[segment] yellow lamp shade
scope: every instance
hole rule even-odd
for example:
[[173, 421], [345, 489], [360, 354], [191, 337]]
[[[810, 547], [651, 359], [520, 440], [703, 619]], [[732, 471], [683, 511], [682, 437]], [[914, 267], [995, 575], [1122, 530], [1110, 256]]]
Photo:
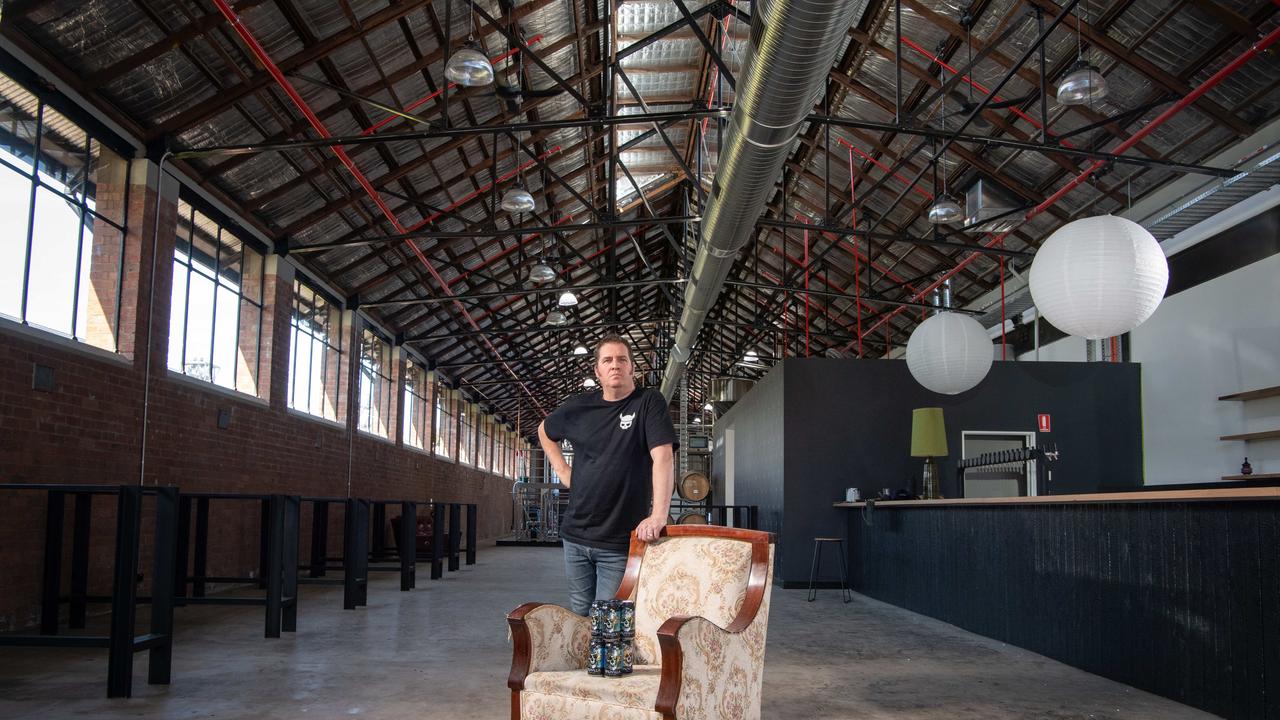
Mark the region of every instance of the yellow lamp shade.
[[913, 409], [912, 424], [911, 457], [943, 457], [949, 455], [946, 437], [942, 408], [933, 407]]

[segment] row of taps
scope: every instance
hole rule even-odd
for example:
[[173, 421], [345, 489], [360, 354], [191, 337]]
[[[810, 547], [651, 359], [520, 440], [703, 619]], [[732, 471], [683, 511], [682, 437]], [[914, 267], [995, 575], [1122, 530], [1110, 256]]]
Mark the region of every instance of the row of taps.
[[1050, 463], [1057, 462], [1059, 458], [1059, 452], [1056, 443], [1049, 443], [1039, 447], [1028, 447], [983, 453], [971, 458], [965, 458], [960, 461], [960, 467], [965, 468], [1018, 464], [1034, 460], [1038, 457]]

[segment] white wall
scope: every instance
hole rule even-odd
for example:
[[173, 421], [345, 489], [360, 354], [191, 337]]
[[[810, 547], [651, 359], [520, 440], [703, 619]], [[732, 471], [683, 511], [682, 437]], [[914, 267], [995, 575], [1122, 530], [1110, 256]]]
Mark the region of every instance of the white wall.
[[[1044, 361], [1069, 362], [1087, 362], [1086, 339], [1079, 337], [1067, 336], [1056, 341], [1041, 346], [1039, 360]], [[1033, 350], [1018, 356], [1018, 361], [1034, 361], [1037, 353]]]
[[1275, 255], [1165, 299], [1152, 317], [1131, 333], [1131, 360], [1142, 363], [1145, 478], [1147, 484], [1209, 482], [1238, 473], [1244, 456], [1248, 456], [1255, 473], [1280, 473], [1280, 440], [1242, 442], [1217, 440], [1222, 435], [1280, 429], [1280, 397], [1244, 402], [1217, 401], [1217, 396], [1280, 385], [1280, 255]]

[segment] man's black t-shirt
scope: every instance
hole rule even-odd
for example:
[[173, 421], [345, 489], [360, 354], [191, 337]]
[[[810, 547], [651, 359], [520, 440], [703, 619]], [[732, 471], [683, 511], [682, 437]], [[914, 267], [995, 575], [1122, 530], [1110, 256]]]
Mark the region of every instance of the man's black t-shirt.
[[561, 520], [560, 534], [565, 540], [597, 548], [626, 551], [629, 546], [629, 534], [649, 514], [652, 491], [652, 448], [665, 444], [675, 444], [676, 436], [663, 396], [654, 388], [635, 389], [627, 398], [607, 402], [599, 390], [570, 398], [546, 418], [544, 428], [548, 438], [558, 442], [567, 438], [572, 443], [574, 456], [571, 477], [570, 502]]

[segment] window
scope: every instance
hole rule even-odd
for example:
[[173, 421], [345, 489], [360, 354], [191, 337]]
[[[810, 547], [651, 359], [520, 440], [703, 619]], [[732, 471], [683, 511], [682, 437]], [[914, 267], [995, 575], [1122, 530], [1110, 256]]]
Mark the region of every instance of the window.
[[345, 403], [341, 400], [346, 387], [341, 374], [343, 323], [342, 312], [316, 292], [299, 281], [295, 281], [289, 362], [288, 407], [333, 421], [338, 421], [345, 415]]
[[402, 442], [406, 445], [420, 449], [427, 449], [430, 438], [433, 402], [432, 395], [432, 384], [427, 373], [422, 367], [411, 361], [406, 361], [405, 372], [405, 383], [402, 401], [404, 420], [402, 432]]
[[491, 434], [491, 418], [486, 415], [477, 414], [477, 427], [477, 466], [485, 470], [490, 470], [492, 461]]
[[457, 434], [454, 393], [437, 380], [435, 384], [435, 404], [436, 408], [434, 428], [434, 451], [437, 456], [450, 459], [454, 458]]
[[392, 352], [390, 345], [367, 329], [362, 332], [359, 373], [358, 429], [383, 438], [390, 438], [392, 425], [392, 397], [394, 393]]
[[493, 441], [494, 456], [492, 469], [494, 473], [501, 476], [505, 476], [506, 458], [507, 450], [505, 444], [505, 431], [500, 425], [495, 425], [495, 431]]
[[261, 327], [263, 315], [263, 255], [249, 247], [220, 225], [181, 199], [178, 205], [177, 231], [174, 250], [169, 333], [168, 368], [185, 375], [250, 394], [256, 394], [260, 359]]
[[458, 410], [459, 441], [458, 446], [458, 462], [466, 464], [475, 464], [476, 432], [474, 405], [464, 402], [459, 397]]
[[5, 218], [0, 233], [0, 315], [105, 349], [118, 352], [122, 274], [130, 164], [75, 124], [4, 75], [0, 74], [0, 217]]

